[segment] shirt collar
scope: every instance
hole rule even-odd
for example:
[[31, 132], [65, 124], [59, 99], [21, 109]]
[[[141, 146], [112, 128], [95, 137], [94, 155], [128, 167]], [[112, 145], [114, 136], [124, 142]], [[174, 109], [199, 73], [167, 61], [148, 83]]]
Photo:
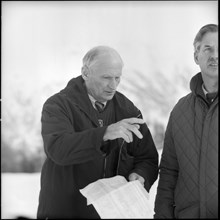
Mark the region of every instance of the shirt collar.
[[[94, 97], [89, 94], [88, 95], [90, 100], [94, 108], [96, 108], [95, 105], [96, 100], [97, 101]], [[104, 108], [106, 106], [107, 102], [106, 100], [106, 102], [101, 102], [104, 104]]]
[[206, 97], [206, 94], [209, 92], [205, 89], [204, 82], [202, 85], [202, 89]]

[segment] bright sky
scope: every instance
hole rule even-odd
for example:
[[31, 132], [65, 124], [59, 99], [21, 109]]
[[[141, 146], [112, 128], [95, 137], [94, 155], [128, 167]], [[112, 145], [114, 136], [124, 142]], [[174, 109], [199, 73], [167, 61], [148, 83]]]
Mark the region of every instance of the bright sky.
[[31, 89], [37, 86], [46, 84], [55, 80], [64, 80], [64, 83], [73, 76], [80, 74], [82, 59], [84, 55], [90, 48], [99, 44], [103, 44], [111, 46], [118, 50], [124, 60], [126, 69], [135, 68], [144, 71], [159, 69], [166, 69], [167, 73], [171, 73], [175, 65], [182, 66], [189, 65], [194, 71], [198, 69], [193, 60], [193, 50], [192, 43], [196, 33], [202, 26], [208, 23], [217, 23], [218, 19], [217, 1], [120, 1], [99, 1], [91, 1], [87, 2], [81, 1], [47, 1], [2, 1], [2, 69], [3, 95], [7, 95], [7, 88], [12, 84], [24, 81], [27, 88]]

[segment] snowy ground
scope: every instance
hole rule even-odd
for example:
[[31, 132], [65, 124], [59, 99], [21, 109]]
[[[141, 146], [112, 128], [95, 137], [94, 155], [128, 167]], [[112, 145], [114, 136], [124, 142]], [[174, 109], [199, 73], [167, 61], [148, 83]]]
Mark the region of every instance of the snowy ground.
[[36, 219], [36, 213], [38, 202], [38, 196], [40, 188], [40, 174], [38, 173], [29, 174], [23, 173], [3, 173], [1, 177], [1, 219], [10, 219], [20, 217], [32, 218]]
[[[40, 173], [27, 174], [25, 173], [3, 173], [1, 177], [1, 219], [11, 219], [20, 217], [31, 218], [36, 219], [36, 213], [37, 209], [39, 192], [40, 188]], [[150, 199], [152, 203], [152, 208], [154, 203], [158, 181], [158, 179], [152, 187], [150, 191]]]

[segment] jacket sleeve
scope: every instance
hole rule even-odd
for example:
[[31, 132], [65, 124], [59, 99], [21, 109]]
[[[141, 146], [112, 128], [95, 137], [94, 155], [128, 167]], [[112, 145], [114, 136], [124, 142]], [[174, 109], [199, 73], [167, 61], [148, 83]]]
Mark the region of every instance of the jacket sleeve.
[[174, 218], [174, 193], [178, 175], [178, 164], [172, 133], [172, 114], [171, 114], [167, 127], [165, 134], [164, 146], [160, 164], [159, 169], [159, 182], [158, 184], [154, 210], [155, 212], [154, 218]]
[[70, 119], [68, 113], [63, 104], [60, 100], [52, 99], [48, 99], [45, 103], [43, 107], [41, 120], [42, 124], [42, 134], [44, 145], [45, 151], [48, 157], [52, 160], [59, 165], [69, 165], [83, 163], [94, 159], [101, 156], [102, 152], [100, 149], [103, 137], [106, 127], [88, 128], [82, 131], [75, 131]]
[[134, 148], [133, 152], [134, 160], [134, 169], [132, 169], [130, 173], [135, 172], [140, 175], [145, 179], [145, 187], [148, 192], [158, 176], [158, 153], [156, 148], [150, 131], [146, 123], [142, 125], [141, 124], [140, 131], [142, 133], [143, 137], [144, 138], [140, 139], [135, 136], [134, 139]]

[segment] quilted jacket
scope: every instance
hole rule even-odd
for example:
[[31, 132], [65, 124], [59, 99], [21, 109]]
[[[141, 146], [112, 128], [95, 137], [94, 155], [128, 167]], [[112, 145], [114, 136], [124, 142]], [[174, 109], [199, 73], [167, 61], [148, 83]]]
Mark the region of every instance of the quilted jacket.
[[164, 146], [160, 164], [160, 175], [155, 203], [155, 213], [154, 218], [218, 218], [218, 98], [217, 96], [209, 108], [202, 90], [202, 77], [200, 72], [192, 78], [190, 83], [191, 93], [180, 99], [172, 111], [170, 116], [165, 135]]
[[[43, 166], [41, 176], [41, 187], [37, 217], [40, 218], [60, 218], [64, 219], [69, 218], [100, 218], [92, 205], [87, 206], [86, 198], [78, 191], [90, 183], [102, 178], [118, 175], [128, 176], [130, 172], [135, 172], [145, 178], [145, 187], [148, 191], [158, 176], [158, 154], [150, 132], [146, 124], [140, 125], [140, 130], [143, 135], [143, 139], [138, 139], [135, 135], [133, 142], [128, 144], [120, 139], [109, 141], [109, 146], [110, 152], [104, 153], [101, 149], [103, 142], [103, 136], [107, 126], [99, 127], [98, 118], [85, 89], [83, 85], [83, 78], [80, 76], [71, 80], [65, 89], [49, 98], [44, 104], [42, 114], [42, 135], [47, 158]], [[129, 99], [117, 91], [112, 100], [114, 104], [116, 121], [131, 117], [136, 117], [140, 112]]]

